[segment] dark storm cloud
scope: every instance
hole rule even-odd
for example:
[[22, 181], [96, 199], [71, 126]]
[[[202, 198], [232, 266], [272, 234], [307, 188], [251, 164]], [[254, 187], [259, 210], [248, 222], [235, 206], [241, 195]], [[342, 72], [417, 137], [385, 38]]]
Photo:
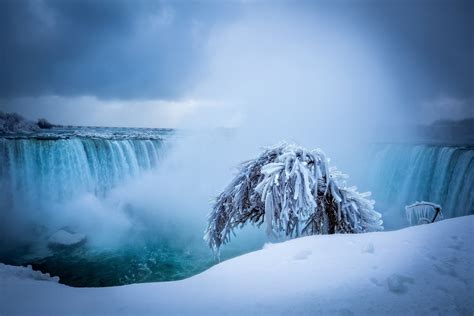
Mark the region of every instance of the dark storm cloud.
[[220, 19], [232, 19], [236, 11], [233, 4], [220, 6], [218, 12], [212, 5], [196, 3], [166, 3], [154, 1], [15, 1], [2, 0], [0, 4], [0, 98], [47, 95], [93, 95], [103, 98], [171, 98], [179, 96], [191, 81], [201, 57], [201, 46], [210, 27]]
[[468, 0], [363, 0], [361, 1], [345, 1], [323, 2], [308, 2], [305, 10], [307, 15], [318, 12], [328, 16], [334, 20], [345, 19], [348, 28], [363, 30], [366, 36], [376, 41], [379, 49], [383, 51], [387, 68], [392, 68], [391, 74], [399, 83], [400, 93], [413, 101], [413, 97], [428, 96], [438, 93], [464, 98], [473, 96], [474, 90], [474, 1]]
[[[260, 12], [262, 20], [269, 19], [274, 11], [296, 12], [314, 19], [328, 18], [335, 21], [344, 20], [348, 29], [358, 29], [375, 42], [385, 58], [385, 66], [398, 85], [399, 92], [409, 104], [416, 104], [443, 96], [461, 99], [472, 99], [474, 86], [474, 1], [431, 1], [425, 0], [403, 1], [309, 1], [287, 2], [262, 1], [222, 2], [186, 2], [86, 0], [81, 1], [67, 0], [0, 0], [0, 101], [20, 97], [34, 97], [46, 95], [73, 96], [89, 95], [104, 99], [177, 99], [190, 90], [206, 73], [205, 47], [211, 31], [238, 21], [247, 12]], [[267, 51], [269, 58], [275, 52]]]
[[386, 46], [386, 50], [393, 52], [387, 55], [387, 62], [399, 67], [405, 64], [401, 71], [395, 73], [402, 85], [402, 92], [408, 95], [417, 95], [417, 90], [426, 95], [439, 93], [464, 98], [472, 97], [474, 90], [474, 1], [461, 1], [457, 0], [449, 1], [436, 1], [419, 0], [415, 1], [382, 1], [371, 7], [369, 19], [380, 39]]

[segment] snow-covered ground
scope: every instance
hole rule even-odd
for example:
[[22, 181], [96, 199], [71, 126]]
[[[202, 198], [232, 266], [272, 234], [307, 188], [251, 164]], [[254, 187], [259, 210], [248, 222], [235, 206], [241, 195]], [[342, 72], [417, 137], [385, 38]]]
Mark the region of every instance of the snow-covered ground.
[[60, 284], [55, 280], [26, 268], [0, 265], [0, 315], [25, 314], [29, 315], [126, 314], [134, 315], [149, 314], [202, 314], [211, 315], [232, 314], [236, 315], [263, 314], [292, 315], [296, 314], [377, 315], [389, 314], [404, 315], [412, 314], [473, 315], [474, 311], [473, 268], [474, 260], [474, 216], [467, 216], [391, 232], [382, 232], [353, 235], [311, 236], [276, 244], [267, 245], [264, 249], [223, 262], [200, 274], [183, 281], [141, 284], [104, 288], [74, 288]]

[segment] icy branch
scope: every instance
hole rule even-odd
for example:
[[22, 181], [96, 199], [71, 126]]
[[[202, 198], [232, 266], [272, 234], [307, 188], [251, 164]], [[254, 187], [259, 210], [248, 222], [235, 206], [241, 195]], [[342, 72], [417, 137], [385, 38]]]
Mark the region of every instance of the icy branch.
[[346, 187], [345, 183], [346, 175], [333, 168], [329, 168], [327, 159], [320, 149], [310, 151], [292, 144], [283, 143], [267, 149], [258, 158], [243, 163], [234, 179], [217, 198], [212, 211], [209, 215], [205, 238], [213, 250], [217, 252], [221, 245], [230, 241], [230, 235], [236, 227], [240, 227], [249, 222], [259, 226], [265, 222], [267, 234], [279, 235], [283, 233], [291, 238], [303, 235], [345, 233], [356, 233], [383, 230], [381, 215], [373, 209], [374, 201], [367, 199], [371, 193], [358, 193], [355, 187]]

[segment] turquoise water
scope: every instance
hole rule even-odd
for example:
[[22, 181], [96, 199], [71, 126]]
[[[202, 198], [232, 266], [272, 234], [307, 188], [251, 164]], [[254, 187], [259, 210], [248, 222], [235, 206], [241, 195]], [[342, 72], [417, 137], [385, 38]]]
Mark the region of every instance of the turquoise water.
[[[19, 258], [8, 263], [20, 265], [31, 264], [35, 270], [44, 271], [56, 276], [60, 276], [60, 283], [78, 287], [97, 287], [123, 285], [135, 283], [167, 281], [184, 279], [204, 271], [218, 262], [205, 244], [184, 246], [174, 244], [168, 241], [160, 240], [149, 240], [144, 244], [129, 246], [118, 249], [90, 249], [86, 246], [70, 250], [66, 249], [56, 251], [50, 255], [41, 259], [25, 260]], [[222, 250], [221, 261], [258, 248], [246, 247], [246, 249], [231, 248]]]
[[[204, 242], [195, 241], [184, 243], [178, 243], [171, 239], [156, 237], [137, 243], [125, 245], [119, 248], [101, 249], [90, 247], [86, 244], [72, 249], [64, 249], [48, 250], [48, 254], [36, 258], [30, 256], [32, 250], [27, 248], [4, 255], [0, 261], [9, 264], [25, 266], [31, 264], [34, 270], [39, 270], [60, 277], [60, 283], [78, 287], [98, 287], [123, 285], [135, 283], [167, 281], [178, 280], [190, 277], [207, 269], [219, 262]], [[262, 243], [258, 239], [251, 243], [228, 246], [221, 251], [220, 260], [225, 260], [261, 248]]]

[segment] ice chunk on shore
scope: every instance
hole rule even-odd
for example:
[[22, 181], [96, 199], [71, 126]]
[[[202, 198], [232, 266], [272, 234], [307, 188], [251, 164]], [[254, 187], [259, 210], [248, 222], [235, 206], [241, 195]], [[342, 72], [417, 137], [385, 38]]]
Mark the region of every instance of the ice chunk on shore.
[[86, 237], [84, 234], [78, 233], [71, 233], [67, 231], [63, 230], [60, 230], [49, 237], [48, 241], [48, 245], [51, 247], [72, 247], [77, 246], [84, 243], [86, 241]]
[[37, 271], [33, 270], [31, 265], [24, 267], [11, 266], [0, 263], [0, 280], [8, 278], [13, 278], [17, 279], [30, 280], [49, 281], [57, 283], [59, 282], [59, 277], [55, 276], [51, 277], [50, 273], [42, 273], [41, 271]]

